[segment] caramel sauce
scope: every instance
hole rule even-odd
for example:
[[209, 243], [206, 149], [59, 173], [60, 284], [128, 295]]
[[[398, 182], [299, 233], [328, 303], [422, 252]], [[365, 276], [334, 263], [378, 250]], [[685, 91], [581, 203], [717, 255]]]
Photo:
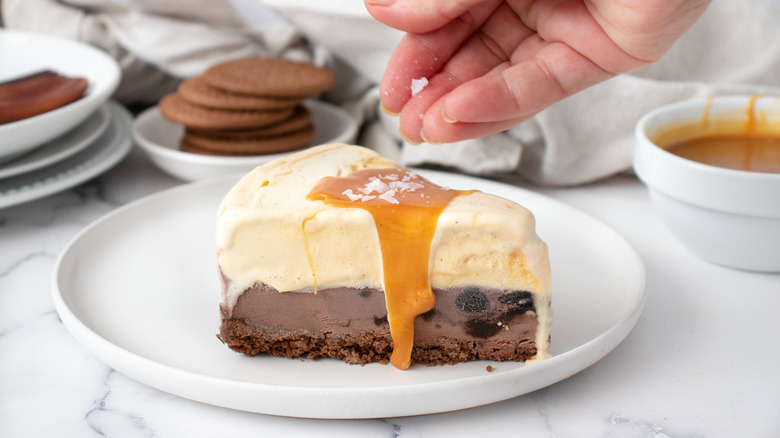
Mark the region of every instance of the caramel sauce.
[[314, 268], [314, 263], [311, 249], [310, 248], [310, 243], [307, 237], [306, 228], [307, 223], [314, 218], [314, 216], [306, 218], [302, 223], [301, 228], [302, 234], [304, 238], [304, 244], [306, 252], [308, 264], [311, 269], [312, 273], [312, 280], [313, 284], [314, 294], [317, 294], [318, 290], [318, 284], [316, 271]]
[[414, 337], [414, 321], [416, 317], [432, 309], [436, 300], [429, 282], [430, 249], [439, 215], [451, 200], [464, 192], [443, 188], [432, 183], [405, 169], [367, 169], [355, 172], [345, 177], [328, 177], [321, 180], [306, 197], [310, 200], [321, 200], [330, 206], [365, 209], [372, 215], [376, 224], [383, 260], [384, 285], [389, 325], [394, 347], [390, 361], [397, 368], [406, 369], [410, 366]]
[[776, 137], [741, 134], [729, 134], [698, 137], [673, 143], [666, 147], [668, 151], [678, 156], [709, 165], [738, 170], [771, 173], [780, 173], [780, 136]]
[[759, 96], [754, 96], [749, 100], [747, 108], [739, 114], [715, 117], [710, 116], [710, 102], [707, 106], [700, 121], [676, 126], [666, 126], [651, 140], [671, 153], [690, 160], [713, 166], [745, 171], [771, 173], [780, 173], [780, 123], [768, 121], [766, 115], [756, 111], [755, 104]]

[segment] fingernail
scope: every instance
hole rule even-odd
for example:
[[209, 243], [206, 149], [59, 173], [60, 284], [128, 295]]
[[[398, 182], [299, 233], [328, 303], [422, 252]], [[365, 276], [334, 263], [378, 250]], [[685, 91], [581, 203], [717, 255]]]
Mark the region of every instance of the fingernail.
[[397, 0], [364, 0], [366, 4], [371, 5], [384, 6], [393, 4]]
[[440, 144], [437, 142], [431, 141], [426, 135], [423, 128], [420, 131], [420, 135], [424, 142], [430, 144]]
[[390, 111], [390, 110], [386, 108], [384, 104], [380, 102], [380, 107], [382, 111], [388, 115], [392, 116], [394, 117], [399, 115], [401, 113]]
[[442, 107], [441, 114], [442, 119], [446, 122], [451, 124], [454, 123], [458, 123], [458, 121], [453, 119], [448, 116], [446, 112], [444, 107]]
[[403, 141], [407, 143], [415, 146], [420, 144], [419, 142], [412, 140], [406, 136], [404, 132], [400, 130], [399, 131], [400, 135]]

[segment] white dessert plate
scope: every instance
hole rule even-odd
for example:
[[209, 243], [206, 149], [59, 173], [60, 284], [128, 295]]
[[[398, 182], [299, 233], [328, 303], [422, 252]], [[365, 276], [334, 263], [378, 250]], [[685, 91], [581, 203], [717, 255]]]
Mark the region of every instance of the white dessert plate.
[[69, 157], [88, 147], [108, 128], [111, 117], [109, 107], [105, 104], [80, 124], [66, 133], [23, 155], [10, 161], [0, 164], [0, 179], [22, 174], [45, 167]]
[[87, 147], [74, 155], [63, 160], [34, 171], [0, 180], [0, 208], [11, 206], [41, 198], [68, 189], [99, 175], [117, 164], [131, 150], [132, 144], [130, 133], [132, 117], [126, 109], [118, 104], [109, 101], [110, 121], [105, 131]]
[[[133, 126], [133, 138], [140, 148], [148, 154], [152, 162], [162, 170], [177, 178], [187, 181], [194, 181], [247, 172], [262, 164], [286, 154], [273, 154], [243, 157], [212, 156], [186, 152], [179, 150], [179, 143], [184, 134], [184, 126], [170, 121], [163, 117], [158, 107], [155, 106], [146, 110], [137, 116]], [[305, 104], [311, 112], [315, 133], [311, 144], [338, 143], [353, 143], [357, 136], [358, 124], [354, 118], [341, 108], [328, 103], [316, 100], [307, 100]]]
[[445, 173], [420, 171], [422, 175], [441, 185], [464, 189], [477, 189], [509, 198], [528, 206], [537, 216], [539, 234], [548, 242], [553, 270], [554, 324], [550, 359], [532, 364], [480, 361], [433, 367], [417, 365], [403, 372], [387, 364], [349, 365], [337, 360], [294, 360], [265, 356], [247, 357], [231, 351], [217, 339], [220, 293], [213, 243], [217, 204], [238, 177], [209, 180], [178, 187], [129, 204], [98, 220], [74, 238], [58, 259], [52, 283], [54, 303], [65, 326], [94, 356], [116, 370], [140, 382], [181, 397], [228, 408], [274, 415], [317, 418], [377, 418], [437, 413], [485, 405], [531, 392], [570, 377], [601, 359], [624, 339], [637, 322], [645, 303], [645, 277], [643, 264], [633, 248], [611, 228], [583, 213], [557, 201], [523, 189], [489, 181]]
[[87, 78], [88, 86], [84, 96], [75, 102], [39, 115], [0, 125], [0, 161], [6, 161], [33, 149], [75, 127], [106, 102], [118, 86], [121, 74], [117, 62], [105, 52], [86, 44], [63, 38], [31, 33], [0, 29], [0, 82], [13, 79], [44, 70], [51, 70], [63, 75]]

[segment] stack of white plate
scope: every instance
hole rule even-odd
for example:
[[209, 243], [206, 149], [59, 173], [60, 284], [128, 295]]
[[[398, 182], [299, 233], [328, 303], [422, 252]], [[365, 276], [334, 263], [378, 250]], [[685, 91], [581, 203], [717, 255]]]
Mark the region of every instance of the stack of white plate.
[[108, 100], [119, 84], [120, 70], [115, 60], [98, 49], [75, 41], [48, 36], [0, 29], [0, 83], [44, 70], [51, 70], [62, 75], [87, 78], [88, 86], [84, 96], [78, 100], [62, 107], [36, 116], [0, 125], [0, 208], [40, 198], [67, 189], [96, 176], [118, 163], [129, 151], [132, 144], [130, 132], [132, 118], [126, 109]]

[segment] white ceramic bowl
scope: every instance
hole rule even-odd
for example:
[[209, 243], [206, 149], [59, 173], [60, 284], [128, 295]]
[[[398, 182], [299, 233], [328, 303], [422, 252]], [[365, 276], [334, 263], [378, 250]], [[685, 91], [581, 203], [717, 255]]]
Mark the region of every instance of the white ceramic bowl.
[[[644, 116], [636, 126], [634, 168], [637, 175], [648, 187], [650, 196], [658, 214], [677, 238], [695, 254], [704, 259], [722, 265], [740, 269], [767, 272], [780, 272], [780, 174], [733, 170], [699, 163], [674, 155], [650, 141], [660, 132], [675, 124], [701, 122], [706, 115], [710, 126], [720, 121], [746, 120], [751, 100], [751, 96], [733, 96], [684, 101], [660, 108]], [[780, 98], [763, 97], [756, 99], [753, 114], [761, 120], [765, 128], [775, 129], [780, 136]]]
[[119, 84], [121, 72], [117, 62], [105, 52], [86, 44], [71, 40], [44, 35], [0, 29], [0, 82], [24, 76], [28, 74], [49, 69], [66, 76], [85, 77], [88, 81], [88, 86], [84, 96], [78, 100], [62, 107], [36, 116], [5, 124], [0, 124], [0, 161], [6, 161], [33, 149], [65, 133], [83, 121], [107, 101]]
[[[162, 170], [177, 178], [187, 181], [192, 181], [248, 172], [258, 166], [286, 154], [271, 154], [245, 157], [213, 156], [184, 152], [179, 149], [179, 144], [184, 132], [184, 126], [165, 119], [157, 106], [146, 110], [137, 116], [134, 122], [132, 131], [134, 140], [148, 155], [152, 162]], [[311, 113], [315, 131], [312, 145], [328, 143], [353, 143], [357, 137], [358, 123], [350, 114], [335, 106], [318, 100], [309, 100], [305, 102]]]

